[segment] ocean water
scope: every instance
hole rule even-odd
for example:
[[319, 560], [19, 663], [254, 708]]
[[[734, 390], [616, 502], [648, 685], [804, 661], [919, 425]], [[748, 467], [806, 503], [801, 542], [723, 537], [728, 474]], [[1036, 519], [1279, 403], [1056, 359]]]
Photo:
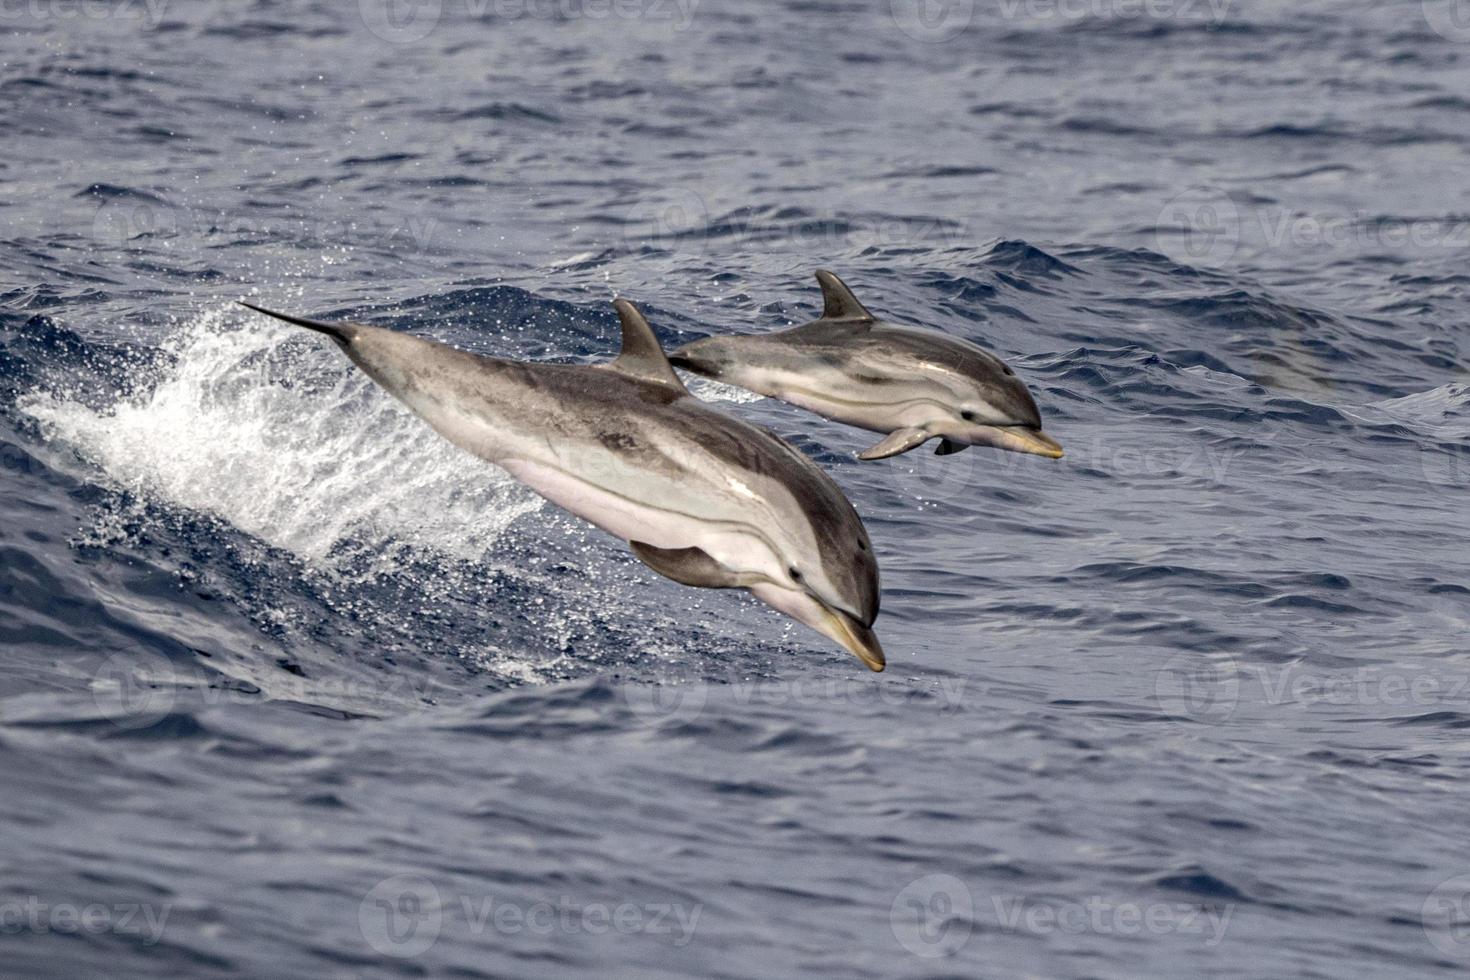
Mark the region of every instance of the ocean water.
[[[1023, 0], [168, 2], [38, 2], [0, 7], [0, 755], [0, 975], [7, 977], [1455, 976], [1470, 966], [1470, 649], [1470, 19], [1456, 2]], [[668, 345], [717, 332], [769, 331], [814, 316], [816, 267], [835, 269], [875, 312], [971, 339], [1003, 355], [1033, 389], [1062, 461], [981, 451], [856, 462], [873, 436], [711, 383], [696, 392], [790, 439], [834, 476], [867, 522], [882, 569], [882, 676], [742, 594], [689, 590], [656, 577], [613, 541], [442, 442], [326, 345], [232, 306], [241, 297], [314, 316], [351, 316], [493, 354], [595, 363], [615, 350], [614, 295], [638, 300]]]

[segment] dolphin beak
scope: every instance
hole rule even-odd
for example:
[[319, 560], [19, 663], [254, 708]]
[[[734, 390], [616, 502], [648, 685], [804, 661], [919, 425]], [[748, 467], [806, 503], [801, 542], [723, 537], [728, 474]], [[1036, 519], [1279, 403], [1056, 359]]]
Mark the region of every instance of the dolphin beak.
[[1040, 429], [1020, 425], [988, 427], [987, 441], [998, 448], [1011, 451], [1037, 455], [1054, 459], [1061, 458], [1064, 454], [1062, 446]]
[[722, 365], [717, 355], [716, 338], [705, 338], [682, 346], [669, 353], [667, 357], [673, 366], [708, 377], [717, 379], [721, 373]]
[[748, 588], [758, 599], [834, 641], [856, 656], [872, 671], [879, 672], [885, 670], [886, 660], [881, 645], [871, 629], [849, 613], [827, 604], [808, 591], [786, 587], [770, 579], [752, 583]]
[[825, 619], [819, 629], [856, 656], [872, 671], [880, 672], [885, 669], [886, 659], [879, 640], [872, 630], [845, 612], [824, 607]]

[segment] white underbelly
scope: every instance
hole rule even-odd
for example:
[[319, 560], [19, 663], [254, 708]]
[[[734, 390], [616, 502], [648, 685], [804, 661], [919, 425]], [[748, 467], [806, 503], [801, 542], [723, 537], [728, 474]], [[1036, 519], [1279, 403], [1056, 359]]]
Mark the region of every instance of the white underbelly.
[[471, 414], [449, 410], [441, 404], [413, 404], [409, 404], [442, 435], [460, 447], [507, 470], [515, 478], [546, 499], [623, 541], [639, 541], [662, 549], [700, 548], [729, 570], [777, 576], [782, 570], [771, 537], [759, 529], [770, 516], [752, 500], [742, 503], [737, 494], [725, 494], [713, 483], [702, 489], [636, 471], [612, 453], [594, 444], [557, 449], [545, 438]]
[[541, 496], [621, 540], [642, 542], [662, 549], [700, 548], [726, 568], [735, 572], [755, 572], [770, 576], [781, 574], [778, 560], [766, 537], [735, 514], [723, 516], [693, 514], [670, 505], [666, 498], [657, 503], [635, 499], [582, 478], [546, 462], [521, 458], [501, 460], [500, 465]]
[[878, 391], [864, 387], [838, 374], [827, 370], [804, 372], [758, 368], [742, 380], [756, 390], [827, 418], [872, 431], [885, 433], [909, 426], [921, 426], [934, 419], [934, 407], [918, 400], [894, 404], [879, 400]]
[[537, 461], [522, 458], [502, 460], [501, 465], [517, 479], [550, 501], [622, 540], [637, 540], [662, 548], [687, 547], [693, 521], [684, 516], [647, 505], [571, 475], [558, 467]]
[[923, 402], [888, 404], [877, 402], [858, 403], [829, 396], [825, 393], [793, 385], [776, 395], [779, 399], [827, 418], [872, 431], [885, 433], [911, 426], [922, 427], [934, 420], [935, 413], [933, 407]]

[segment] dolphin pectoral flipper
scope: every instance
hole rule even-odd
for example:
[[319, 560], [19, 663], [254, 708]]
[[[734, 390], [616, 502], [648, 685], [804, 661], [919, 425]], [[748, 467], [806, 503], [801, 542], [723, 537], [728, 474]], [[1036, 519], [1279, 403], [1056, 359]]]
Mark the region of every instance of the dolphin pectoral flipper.
[[863, 305], [840, 278], [828, 270], [818, 270], [815, 274], [822, 291], [824, 304], [822, 320], [853, 320], [871, 323], [876, 318]]
[[717, 588], [731, 588], [740, 586], [739, 576], [717, 563], [708, 553], [697, 547], [678, 549], [662, 549], [637, 541], [629, 541], [631, 549], [637, 557], [656, 572], [678, 583], [694, 587]]
[[970, 447], [967, 444], [955, 442], [947, 438], [943, 438], [935, 450], [935, 454], [943, 456], [958, 453]]
[[604, 366], [621, 373], [665, 386], [683, 395], [689, 392], [674, 372], [667, 357], [648, 323], [639, 310], [629, 301], [621, 298], [614, 301], [622, 329], [622, 348], [618, 357]]
[[913, 449], [932, 437], [932, 434], [923, 429], [911, 427], [896, 430], [868, 449], [858, 453], [858, 458], [867, 461], [881, 459], [904, 453]]

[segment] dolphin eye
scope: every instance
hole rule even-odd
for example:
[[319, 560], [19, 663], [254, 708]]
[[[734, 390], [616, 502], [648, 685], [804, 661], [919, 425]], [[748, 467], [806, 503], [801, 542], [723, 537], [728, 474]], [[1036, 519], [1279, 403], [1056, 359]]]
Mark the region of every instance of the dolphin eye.
[[859, 550], [863, 551], [867, 551], [867, 545], [865, 541], [859, 539], [857, 543]]
[[961, 410], [960, 415], [961, 419], [968, 422], [972, 422], [976, 420], [975, 413], [969, 410]]
[[1013, 376], [1014, 372], [1012, 368], [1008, 365], [1003, 365], [1002, 368], [1004, 374], [1008, 376]]
[[788, 568], [788, 572], [793, 581], [801, 582], [804, 579], [800, 571], [796, 567], [792, 566]]

